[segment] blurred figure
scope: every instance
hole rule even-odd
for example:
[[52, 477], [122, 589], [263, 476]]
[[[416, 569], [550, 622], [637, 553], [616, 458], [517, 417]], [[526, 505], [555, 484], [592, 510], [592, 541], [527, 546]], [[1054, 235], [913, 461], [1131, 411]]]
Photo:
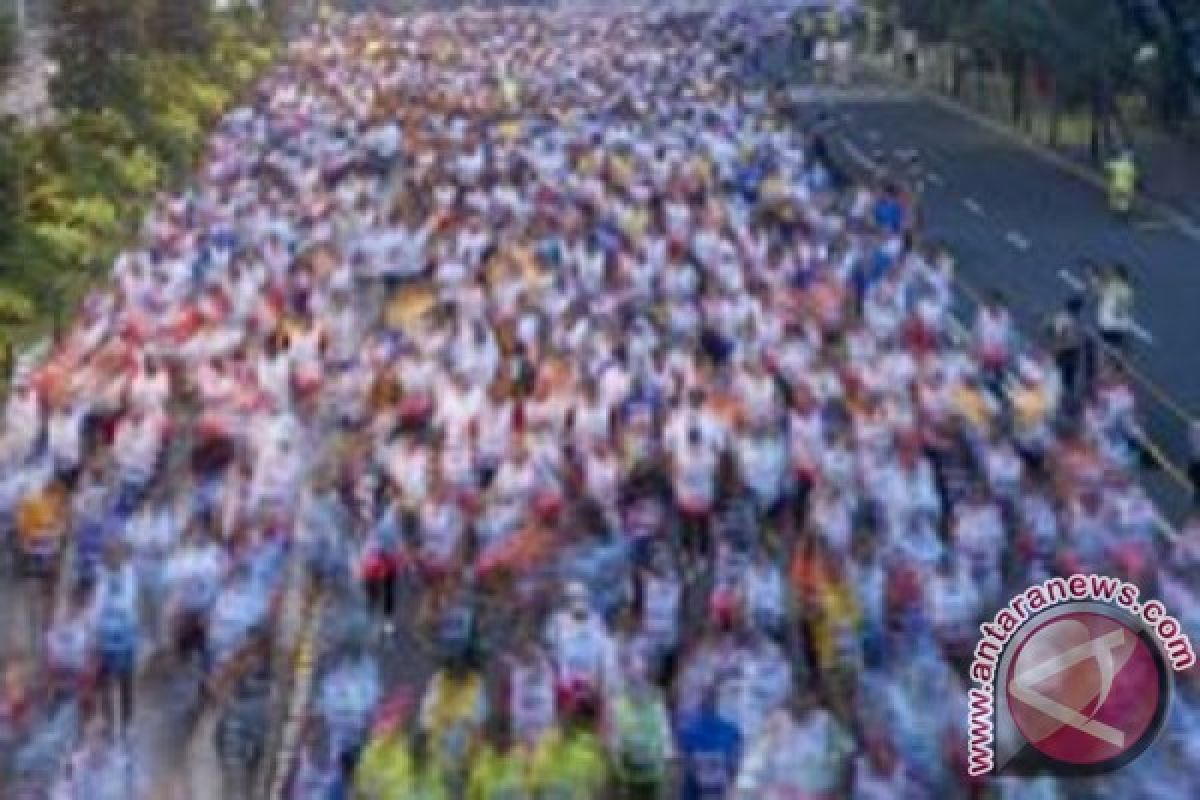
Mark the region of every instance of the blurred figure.
[[647, 665], [636, 660], [625, 669], [626, 678], [622, 689], [613, 699], [609, 728], [609, 750], [614, 773], [622, 797], [628, 800], [665, 800], [674, 793], [674, 740], [662, 692], [651, 682]]
[[561, 706], [562, 723], [544, 739], [532, 758], [530, 784], [536, 797], [567, 797], [579, 800], [604, 800], [610, 796], [609, 769], [604, 747], [596, 731], [599, 710], [596, 695], [587, 687], [580, 685], [573, 691], [564, 694]]
[[233, 663], [228, 665], [218, 681], [222, 695], [218, 698], [220, 710], [216, 728], [214, 745], [221, 768], [221, 797], [225, 800], [251, 800], [254, 796], [254, 784], [264, 757], [269, 734], [273, 673], [271, 659], [271, 641], [265, 629], [253, 632]]
[[512, 740], [508, 722], [502, 715], [494, 714], [487, 725], [487, 735], [477, 746], [471, 760], [471, 768], [465, 796], [466, 800], [491, 800], [504, 797], [521, 798], [529, 796], [529, 789], [532, 749]]
[[733, 787], [742, 755], [743, 740], [737, 728], [719, 714], [717, 692], [710, 690], [704, 692], [696, 712], [686, 715], [679, 722], [677, 736], [681, 774], [680, 793], [681, 800], [722, 800], [728, 796]]
[[1138, 180], [1138, 173], [1136, 161], [1132, 150], [1126, 149], [1107, 163], [1108, 181], [1108, 193], [1110, 209], [1119, 216], [1126, 217], [1132, 212], [1135, 199]]
[[1096, 322], [1102, 342], [1119, 356], [1124, 354], [1131, 333], [1135, 324], [1133, 317], [1134, 299], [1134, 291], [1128, 268], [1122, 264], [1115, 264], [1100, 274], [1094, 288], [1097, 295]]
[[431, 755], [451, 794], [457, 797], [466, 787], [471, 756], [481, 737], [489, 710], [482, 676], [466, 656], [448, 658], [431, 679], [422, 700], [419, 717], [420, 730], [428, 737]]
[[1086, 391], [1089, 379], [1086, 324], [1083, 315], [1086, 297], [1076, 293], [1068, 299], [1063, 309], [1056, 313], [1049, 322], [1049, 333], [1051, 337], [1051, 348], [1063, 387], [1065, 408], [1077, 409]]
[[123, 542], [113, 541], [107, 551], [104, 565], [98, 574], [92, 602], [98, 670], [97, 692], [102, 716], [123, 739], [128, 739], [134, 711], [134, 695], [140, 634], [138, 585], [136, 574], [128, 556], [128, 548]]

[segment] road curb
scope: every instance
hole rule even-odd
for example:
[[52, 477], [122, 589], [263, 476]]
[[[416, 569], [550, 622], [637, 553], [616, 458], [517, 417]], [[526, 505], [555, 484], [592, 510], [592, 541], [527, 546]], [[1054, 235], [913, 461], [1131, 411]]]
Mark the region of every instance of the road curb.
[[[906, 87], [917, 96], [930, 102], [943, 110], [957, 115], [1020, 147], [1027, 152], [1103, 192], [1107, 191], [1107, 183], [1102, 174], [1073, 160], [1034, 140], [1025, 134], [942, 93], [916, 82], [896, 80], [873, 65], [867, 64], [865, 68], [871, 77], [882, 82]], [[1164, 201], [1142, 193], [1137, 202], [1140, 206], [1164, 218], [1181, 233], [1200, 243], [1200, 222]]]

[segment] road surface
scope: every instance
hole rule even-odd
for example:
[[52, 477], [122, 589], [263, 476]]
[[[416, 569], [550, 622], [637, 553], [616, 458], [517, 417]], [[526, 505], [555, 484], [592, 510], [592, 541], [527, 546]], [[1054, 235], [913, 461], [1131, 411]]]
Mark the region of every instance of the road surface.
[[[853, 158], [884, 165], [890, 173], [904, 175], [921, 186], [926, 236], [949, 246], [957, 258], [959, 276], [968, 295], [998, 289], [1006, 295], [1024, 332], [1033, 333], [1082, 281], [1081, 260], [1119, 261], [1129, 266], [1135, 279], [1137, 332], [1130, 350], [1146, 432], [1176, 468], [1188, 462], [1187, 417], [1200, 409], [1200, 370], [1196, 369], [1195, 340], [1200, 331], [1200, 242], [1193, 231], [1179, 229], [1168, 219], [1145, 213], [1125, 223], [1110, 215], [1103, 192], [1012, 140], [917, 93], [902, 89], [869, 87], [854, 91], [813, 92], [812, 110], [831, 110], [845, 151]], [[1165, 473], [1148, 477], [1148, 483], [1167, 514], [1177, 519], [1187, 510], [1187, 497], [1178, 475]]]

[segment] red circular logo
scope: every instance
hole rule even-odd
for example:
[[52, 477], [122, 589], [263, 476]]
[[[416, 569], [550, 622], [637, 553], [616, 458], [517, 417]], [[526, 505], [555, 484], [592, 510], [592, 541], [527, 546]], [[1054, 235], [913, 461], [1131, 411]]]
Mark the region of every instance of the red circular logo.
[[1044, 756], [1062, 764], [1085, 767], [1099, 765], [1137, 755], [1157, 733], [1163, 716], [1164, 692], [1162, 658], [1134, 625], [1101, 613], [1078, 611], [1060, 615], [1034, 629], [1020, 644], [1009, 666], [1005, 684], [1012, 719], [1025, 740]]

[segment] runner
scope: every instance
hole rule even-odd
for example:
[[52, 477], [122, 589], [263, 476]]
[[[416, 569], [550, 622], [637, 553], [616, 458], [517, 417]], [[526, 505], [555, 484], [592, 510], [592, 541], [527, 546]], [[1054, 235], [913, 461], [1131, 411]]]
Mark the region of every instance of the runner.
[[[949, 765], [944, 741], [959, 734], [962, 688], [953, 669], [974, 628], [1012, 580], [1107, 568], [1192, 595], [1188, 580], [1165, 573], [1149, 544], [1153, 509], [1137, 486], [1136, 405], [1127, 377], [1109, 365], [1081, 382], [1018, 335], [1004, 304], [989, 300], [966, 347], [952, 337], [953, 261], [923, 243], [917, 203], [892, 176], [857, 184], [836, 162], [835, 129], [803, 125], [805, 101], [753, 83], [777, 71], [767, 45], [785, 18], [759, 8], [688, 13], [627, 10], [581, 15], [534, 10], [326, 16], [217, 126], [190, 189], [155, 199], [142, 230], [44, 359], [29, 359], [5, 408], [0, 523], [17, 530], [50, 621], [62, 551], [108, 609], [89, 646], [106, 654], [105, 684], [128, 682], [128, 639], [155, 665], [160, 633], [186, 657], [169, 684], [231, 683], [217, 739], [235, 797], [257, 760], [250, 688], [229, 677], [248, 642], [291, 643], [314, 623], [314, 729], [288, 770], [295, 797], [359, 789], [438, 797], [517, 791], [609, 799], [627, 791], [664, 795], [963, 796], [976, 789]], [[132, 761], [164, 774], [187, 760], [141, 752], [148, 740], [188, 738], [205, 702], [189, 694], [165, 737], [148, 720], [163, 706], [138, 680]], [[368, 728], [397, 680], [424, 695], [423, 711], [394, 738], [371, 739]], [[55, 626], [54, 660], [87, 706], [73, 611]], [[11, 708], [14, 736], [27, 736], [44, 704], [40, 652]], [[837, 68], [843, 31], [805, 34]], [[670, 738], [636, 712], [646, 705], [679, 723]], [[89, 765], [107, 746], [67, 735]], [[110, 542], [130, 544], [129, 562], [103, 565]], [[627, 682], [622, 666], [640, 660], [647, 672]], [[791, 706], [818, 688], [823, 704]]]

